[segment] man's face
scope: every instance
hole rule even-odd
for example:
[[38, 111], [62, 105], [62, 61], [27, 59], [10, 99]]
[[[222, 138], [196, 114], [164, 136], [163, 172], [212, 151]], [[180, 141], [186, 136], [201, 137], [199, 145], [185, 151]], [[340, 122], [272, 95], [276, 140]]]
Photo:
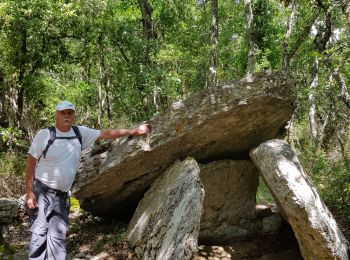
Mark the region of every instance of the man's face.
[[73, 124], [75, 120], [75, 111], [71, 109], [65, 109], [67, 110], [57, 111], [56, 112], [55, 116], [56, 122], [56, 126], [59, 130], [61, 128], [64, 130], [69, 130], [70, 128]]

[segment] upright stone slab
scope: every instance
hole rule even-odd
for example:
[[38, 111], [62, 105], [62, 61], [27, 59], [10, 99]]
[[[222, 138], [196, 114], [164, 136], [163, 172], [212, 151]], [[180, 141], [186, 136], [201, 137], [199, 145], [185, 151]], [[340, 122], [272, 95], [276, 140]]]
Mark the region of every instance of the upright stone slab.
[[185, 100], [176, 102], [166, 111], [149, 120], [152, 130], [148, 137], [122, 138], [93, 150], [82, 158], [82, 163], [77, 175], [73, 191], [75, 196], [79, 199], [82, 208], [96, 215], [116, 217], [133, 212], [144, 193], [158, 176], [163, 172], [177, 159], [183, 160], [188, 156], [195, 158], [198, 162], [202, 162], [231, 158], [248, 158], [250, 149], [285, 132], [285, 126], [294, 111], [295, 105], [294, 82], [283, 76], [271, 73], [254, 75], [251, 81], [243, 80], [238, 80], [226, 85], [208, 89], [192, 95]]
[[332, 215], [321, 199], [308, 176], [305, 173], [296, 155], [289, 145], [284, 140], [270, 140], [260, 145], [251, 151], [250, 155], [253, 161], [259, 170], [276, 201], [285, 219], [289, 222], [293, 229], [298, 240], [302, 254], [305, 260], [322, 260], [337, 259], [348, 260], [348, 242], [338, 227], [336, 222]]
[[177, 259], [182, 260], [191, 259], [193, 253], [197, 251], [197, 241], [204, 196], [204, 190], [199, 175], [199, 168], [196, 161], [192, 158], [188, 158], [182, 162], [178, 161], [173, 165], [156, 180], [140, 202], [132, 219], [129, 224], [127, 232], [127, 239], [130, 247], [135, 253], [135, 259], [150, 259], [154, 260], [173, 259]]
[[256, 167], [249, 161], [243, 161], [223, 160], [201, 165], [200, 166], [200, 176], [204, 186], [205, 194], [199, 238], [200, 243], [222, 243], [236, 239], [240, 240], [254, 233], [255, 228], [252, 222], [255, 222], [256, 214], [256, 194], [258, 183], [258, 173]]

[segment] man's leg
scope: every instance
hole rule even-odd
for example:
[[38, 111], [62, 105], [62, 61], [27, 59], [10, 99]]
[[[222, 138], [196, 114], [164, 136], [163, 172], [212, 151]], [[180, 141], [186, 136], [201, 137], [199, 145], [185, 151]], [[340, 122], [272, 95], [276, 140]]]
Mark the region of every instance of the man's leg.
[[67, 200], [67, 196], [56, 196], [55, 201], [55, 207], [51, 215], [49, 216], [48, 221], [47, 247], [47, 253], [48, 259], [62, 260], [66, 260], [66, 235], [68, 228], [68, 216], [69, 210], [68, 206], [66, 202]]
[[66, 241], [67, 223], [62, 219], [60, 215], [55, 214], [50, 218], [49, 223], [49, 225], [47, 239], [47, 249], [48, 259], [63, 260], [67, 259], [66, 258]]
[[29, 248], [29, 259], [32, 260], [42, 260], [46, 259], [46, 249], [47, 225], [46, 218], [41, 218], [37, 217], [35, 221], [33, 223], [31, 229], [30, 227], [31, 235], [31, 236]]
[[43, 260], [47, 258], [47, 249], [46, 251], [47, 243], [46, 244], [47, 236], [47, 227], [48, 223], [46, 217], [46, 212], [49, 207], [50, 199], [47, 195], [42, 189], [41, 186], [34, 182], [34, 191], [36, 195], [38, 208], [34, 209], [29, 209], [28, 211], [30, 219], [30, 227], [31, 237], [29, 247], [29, 260]]

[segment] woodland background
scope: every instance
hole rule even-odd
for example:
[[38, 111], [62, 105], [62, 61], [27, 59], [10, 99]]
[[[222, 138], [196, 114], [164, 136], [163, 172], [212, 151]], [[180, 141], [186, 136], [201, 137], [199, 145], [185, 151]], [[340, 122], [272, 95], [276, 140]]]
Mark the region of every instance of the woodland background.
[[24, 193], [23, 182], [25, 159], [30, 141], [38, 130], [54, 124], [54, 105], [65, 98], [78, 106], [78, 123], [96, 128], [117, 127], [128, 127], [152, 117], [166, 108], [173, 102], [200, 90], [233, 81], [260, 71], [277, 71], [295, 78], [298, 96], [297, 108], [289, 125], [286, 138], [298, 153], [307, 172], [313, 180], [326, 204], [341, 214], [350, 222], [350, 97], [348, 92], [350, 79], [350, 3], [346, 0], [287, 0], [283, 1], [271, 0], [161, 0], [0, 0], [0, 197], [18, 197]]

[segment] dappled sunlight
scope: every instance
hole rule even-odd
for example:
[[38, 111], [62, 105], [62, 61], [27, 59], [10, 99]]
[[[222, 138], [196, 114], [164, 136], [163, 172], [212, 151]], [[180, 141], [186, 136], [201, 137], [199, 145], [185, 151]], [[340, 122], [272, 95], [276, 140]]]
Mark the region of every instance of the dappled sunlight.
[[[130, 240], [131, 237], [135, 237], [137, 238], [136, 240], [139, 240], [144, 230], [147, 226], [149, 221], [149, 216], [147, 212], [148, 211], [145, 211], [131, 230], [128, 236]], [[135, 238], [133, 239], [134, 241], [135, 239]]]
[[279, 171], [278, 171], [283, 177], [286, 181], [288, 187], [292, 190], [294, 195], [298, 195], [299, 194], [303, 196], [302, 198], [294, 198], [297, 200], [294, 202], [300, 202], [305, 200], [305, 198], [307, 202], [311, 202], [313, 203], [315, 199], [314, 194], [314, 192], [309, 184], [306, 180], [305, 178], [306, 176], [301, 172], [299, 167], [289, 161], [286, 160], [282, 160], [278, 162], [277, 167]]

